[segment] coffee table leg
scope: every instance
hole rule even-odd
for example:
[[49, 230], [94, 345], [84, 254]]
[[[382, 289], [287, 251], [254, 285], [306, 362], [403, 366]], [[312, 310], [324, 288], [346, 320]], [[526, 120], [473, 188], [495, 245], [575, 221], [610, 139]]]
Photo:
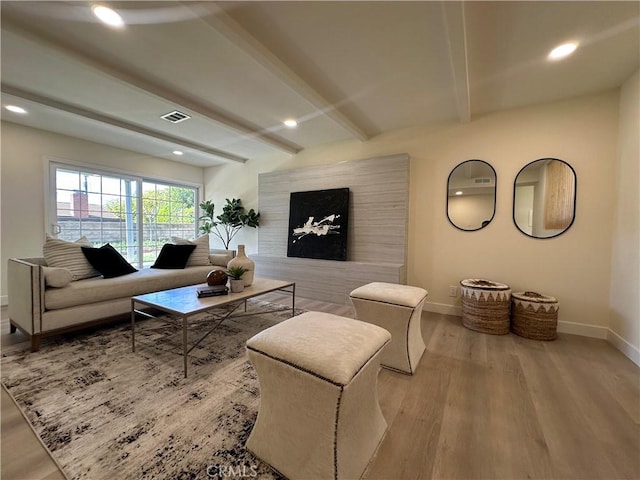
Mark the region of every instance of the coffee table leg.
[[184, 373], [184, 377], [187, 378], [187, 363], [188, 365], [187, 358], [187, 317], [183, 315], [183, 351]]
[[296, 289], [295, 282], [292, 286], [292, 318], [295, 314], [295, 287]]
[[132, 352], [135, 352], [135, 301], [131, 300], [131, 322], [132, 342]]

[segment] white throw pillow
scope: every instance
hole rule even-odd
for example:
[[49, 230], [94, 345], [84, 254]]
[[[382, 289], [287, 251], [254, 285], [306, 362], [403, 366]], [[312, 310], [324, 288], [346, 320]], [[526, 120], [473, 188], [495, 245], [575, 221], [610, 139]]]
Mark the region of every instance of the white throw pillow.
[[43, 254], [48, 267], [66, 268], [71, 272], [73, 281], [101, 275], [87, 260], [81, 249], [82, 246], [91, 247], [93, 246], [89, 240], [84, 236], [75, 242], [71, 242], [55, 238], [47, 234], [43, 249]]
[[74, 279], [71, 271], [65, 268], [49, 267], [42, 267], [44, 275], [45, 281], [46, 286], [59, 288], [64, 287], [70, 283]]
[[209, 235], [204, 235], [194, 240], [189, 240], [178, 237], [172, 237], [172, 242], [177, 245], [196, 245], [196, 247], [189, 257], [189, 259], [186, 266], [206, 266], [211, 265], [209, 258]]

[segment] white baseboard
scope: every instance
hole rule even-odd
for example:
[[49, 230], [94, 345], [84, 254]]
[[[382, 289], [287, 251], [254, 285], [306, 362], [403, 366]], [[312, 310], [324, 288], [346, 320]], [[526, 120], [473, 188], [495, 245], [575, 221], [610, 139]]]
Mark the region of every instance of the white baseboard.
[[8, 296], [6, 295], [2, 295], [4, 296], [0, 296], [0, 306], [4, 306], [8, 305]]
[[607, 335], [606, 340], [633, 362], [640, 367], [640, 350], [631, 344], [615, 332], [610, 329], [607, 329]]
[[[638, 366], [640, 366], [640, 350], [618, 335], [617, 333], [606, 327], [585, 324], [572, 322], [559, 321], [557, 329], [558, 332], [606, 340]], [[425, 311], [442, 314], [461, 316], [461, 306], [452, 305], [430, 302], [425, 302], [423, 309]]]
[[[558, 332], [572, 334], [594, 338], [604, 339], [608, 339], [608, 328], [604, 327], [578, 323], [558, 321]], [[425, 302], [423, 310], [430, 312], [443, 314], [460, 316], [462, 315], [461, 306], [429, 302]]]
[[458, 306], [445, 304], [429, 302], [424, 303], [423, 310], [430, 312], [451, 315], [461, 316], [461, 306]]
[[579, 323], [560, 321], [558, 321], [557, 331], [561, 333], [565, 333], [600, 339], [607, 339], [608, 327], [597, 326]]

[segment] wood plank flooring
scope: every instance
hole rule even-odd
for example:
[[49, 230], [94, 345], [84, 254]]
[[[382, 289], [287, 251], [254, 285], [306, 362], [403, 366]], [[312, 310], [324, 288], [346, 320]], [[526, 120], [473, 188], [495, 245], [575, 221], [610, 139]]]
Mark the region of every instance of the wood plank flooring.
[[47, 451], [26, 421], [8, 393], [2, 387], [1, 392], [1, 415], [2, 421], [1, 450], [1, 474], [0, 478], [8, 480], [12, 479], [37, 480], [62, 480], [66, 478], [57, 465], [49, 456]]
[[[379, 376], [379, 398], [389, 429], [363, 479], [599, 479], [640, 479], [640, 369], [605, 341], [563, 334], [554, 342], [540, 342], [521, 338], [512, 334], [503, 336], [485, 335], [463, 328], [458, 317], [424, 312], [422, 330], [427, 348], [414, 375], [410, 376], [382, 369]], [[63, 478], [32, 432], [9, 397], [2, 392], [2, 479], [47, 480]], [[297, 298], [297, 307], [353, 317], [352, 307], [301, 298]], [[3, 346], [26, 341], [20, 333], [10, 335], [6, 310], [4, 306], [1, 311], [1, 342]], [[289, 295], [274, 293], [264, 299], [290, 305]]]

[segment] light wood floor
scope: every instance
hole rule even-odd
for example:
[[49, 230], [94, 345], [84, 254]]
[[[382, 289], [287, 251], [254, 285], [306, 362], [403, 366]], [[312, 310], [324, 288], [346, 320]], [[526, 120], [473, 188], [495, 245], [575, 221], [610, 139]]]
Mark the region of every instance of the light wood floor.
[[[512, 335], [494, 336], [481, 334], [465, 329], [457, 317], [424, 312], [422, 330], [427, 349], [414, 375], [410, 376], [382, 369], [379, 376], [379, 398], [389, 429], [376, 455], [362, 479], [640, 479], [640, 369], [605, 341], [562, 334], [554, 342], [537, 342]], [[63, 478], [9, 397], [2, 393], [2, 478], [8, 480], [48, 480]], [[353, 317], [351, 307], [298, 298], [296, 304], [301, 308]], [[1, 345], [25, 341], [19, 332], [9, 336], [6, 308], [1, 309]], [[289, 296], [270, 294], [268, 300], [289, 303]]]

